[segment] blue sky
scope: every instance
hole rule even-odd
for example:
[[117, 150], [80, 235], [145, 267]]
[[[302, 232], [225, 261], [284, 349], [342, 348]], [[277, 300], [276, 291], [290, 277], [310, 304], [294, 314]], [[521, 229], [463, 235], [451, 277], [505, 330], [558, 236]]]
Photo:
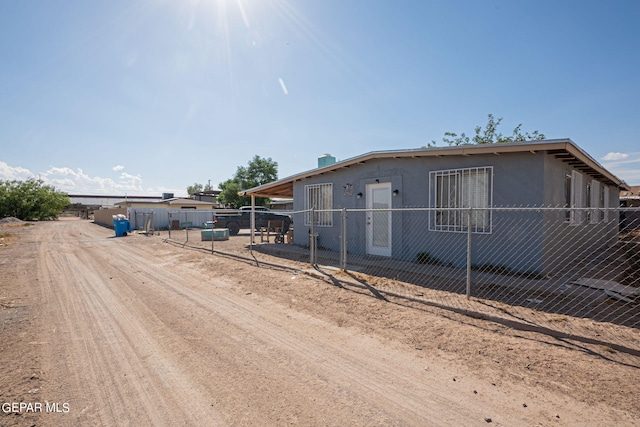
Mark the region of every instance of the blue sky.
[[526, 131], [540, 130], [549, 138], [569, 138], [629, 185], [640, 184], [640, 1], [568, 1], [293, 0], [120, 0], [98, 1], [27, 0], [0, 2], [0, 180], [39, 177], [69, 194], [160, 195], [163, 191], [185, 196], [187, 186], [195, 182], [217, 186], [257, 155], [278, 162], [280, 179], [317, 166], [317, 157], [327, 152], [341, 160], [371, 151], [421, 147], [441, 138], [446, 131], [473, 133], [474, 126], [486, 124], [488, 113], [504, 118], [500, 130], [507, 134], [520, 122]]

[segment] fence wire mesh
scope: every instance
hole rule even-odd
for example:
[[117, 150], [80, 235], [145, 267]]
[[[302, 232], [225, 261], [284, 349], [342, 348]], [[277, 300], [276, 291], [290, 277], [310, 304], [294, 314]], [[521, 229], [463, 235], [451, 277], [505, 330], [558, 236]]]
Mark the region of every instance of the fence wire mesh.
[[174, 241], [185, 244], [191, 241], [196, 242], [201, 240], [200, 230], [207, 228], [211, 228], [215, 215], [215, 211], [211, 210], [186, 210], [170, 210], [164, 214], [166, 217], [163, 222], [166, 226], [168, 237]]
[[[216, 252], [228, 251], [261, 261], [278, 262], [300, 268], [301, 263], [310, 264], [339, 281], [374, 291], [494, 320], [515, 322], [524, 327], [601, 344], [613, 352], [640, 357], [640, 208], [594, 209], [576, 209], [537, 207], [484, 208], [479, 212], [468, 209], [438, 209], [418, 208], [358, 210], [306, 211], [292, 212], [294, 228], [287, 245], [261, 239], [260, 233], [243, 230], [229, 242], [216, 242]], [[172, 240], [187, 243], [189, 238], [171, 230]], [[208, 249], [210, 244], [193, 235], [190, 242]], [[178, 220], [188, 222], [188, 214]], [[249, 243], [253, 234], [255, 243]]]

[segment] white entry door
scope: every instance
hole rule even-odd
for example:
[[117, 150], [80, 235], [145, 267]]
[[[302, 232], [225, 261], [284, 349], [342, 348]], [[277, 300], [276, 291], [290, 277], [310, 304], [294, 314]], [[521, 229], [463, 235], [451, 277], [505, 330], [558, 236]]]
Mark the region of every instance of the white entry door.
[[366, 206], [367, 210], [366, 215], [367, 249], [367, 253], [372, 255], [391, 256], [391, 236], [392, 228], [391, 211], [383, 211], [379, 212], [369, 211], [369, 209], [391, 209], [391, 182], [384, 183], [370, 184], [366, 186]]

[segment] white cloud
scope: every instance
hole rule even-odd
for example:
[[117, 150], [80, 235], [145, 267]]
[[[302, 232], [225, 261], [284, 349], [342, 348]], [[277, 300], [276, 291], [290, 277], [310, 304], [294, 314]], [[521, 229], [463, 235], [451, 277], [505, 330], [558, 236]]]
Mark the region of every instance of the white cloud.
[[42, 174], [44, 180], [48, 183], [66, 192], [74, 194], [109, 194], [117, 195], [126, 193], [143, 195], [150, 192], [142, 187], [142, 177], [139, 175], [133, 175], [122, 172], [117, 179], [105, 178], [97, 176], [90, 176], [81, 169], [74, 170], [66, 167], [52, 167]]
[[[143, 176], [121, 172], [117, 179], [105, 178], [98, 176], [90, 176], [80, 168], [75, 170], [67, 167], [58, 167], [52, 166], [45, 172], [35, 174], [26, 168], [12, 166], [0, 161], [0, 179], [10, 181], [15, 180], [22, 181], [37, 177], [43, 180], [45, 184], [54, 186], [57, 190], [72, 194], [105, 195], [121, 196], [126, 194], [131, 195], [147, 195], [158, 196], [166, 191], [180, 196], [187, 194], [183, 191], [162, 186], [156, 187], [143, 187]], [[112, 169], [118, 171], [125, 168], [122, 166], [116, 166]]]
[[[625, 181], [630, 185], [640, 185], [640, 153], [631, 153], [627, 154], [619, 153], [608, 153], [603, 159], [607, 158], [610, 160], [602, 165], [619, 178]], [[615, 154], [619, 156], [609, 156]]]
[[117, 185], [111, 178], [92, 177], [87, 174], [81, 169], [74, 170], [66, 167], [50, 167], [47, 171], [42, 174], [43, 179], [48, 183], [63, 191], [70, 193], [83, 194], [108, 194]]
[[616, 152], [610, 152], [604, 156], [601, 160], [606, 161], [617, 161], [625, 159], [629, 157], [629, 154]]
[[25, 168], [19, 167], [13, 167], [4, 162], [0, 162], [0, 179], [8, 181], [15, 181], [13, 180], [22, 181], [27, 180], [31, 178], [35, 178], [35, 174], [29, 170]]
[[142, 189], [142, 177], [139, 175], [133, 175], [126, 173], [121, 173], [119, 180], [120, 184], [128, 186], [133, 189]]
[[117, 165], [112, 168], [115, 172], [120, 171], [124, 169], [124, 166], [120, 165]]

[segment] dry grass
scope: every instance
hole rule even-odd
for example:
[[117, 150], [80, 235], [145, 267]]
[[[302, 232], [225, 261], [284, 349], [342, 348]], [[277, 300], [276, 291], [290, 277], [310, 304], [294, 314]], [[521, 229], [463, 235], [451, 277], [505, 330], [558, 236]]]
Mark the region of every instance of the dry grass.
[[8, 223], [0, 224], [0, 245], [5, 246], [13, 243], [16, 241], [17, 235], [15, 234], [19, 233], [21, 228], [33, 226], [35, 224], [27, 222], [20, 221], [18, 222], [12, 222]]
[[3, 231], [1, 232], [0, 233], [0, 246], [4, 246], [8, 245], [13, 242], [14, 236], [10, 233], [8, 233]]

